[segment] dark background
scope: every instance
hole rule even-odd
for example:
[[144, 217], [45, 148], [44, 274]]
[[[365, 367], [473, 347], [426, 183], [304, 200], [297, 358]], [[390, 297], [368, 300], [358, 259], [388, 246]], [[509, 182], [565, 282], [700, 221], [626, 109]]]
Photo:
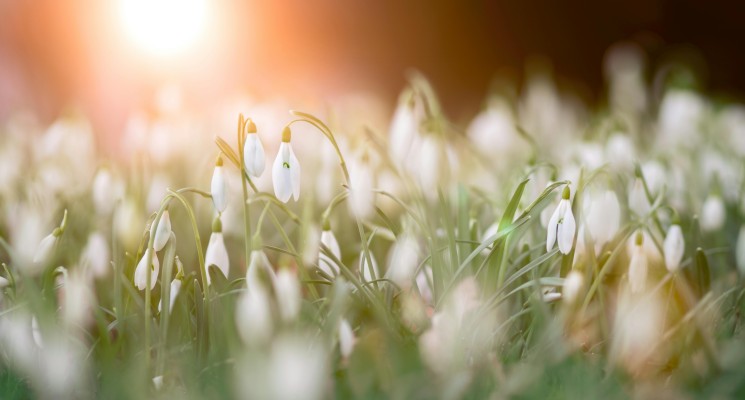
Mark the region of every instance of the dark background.
[[117, 37], [115, 24], [103, 17], [109, 12], [101, 2], [92, 0], [38, 1], [0, 0], [0, 118], [19, 108], [30, 108], [46, 119], [54, 118], [71, 102], [89, 113], [96, 126], [119, 127], [132, 110], [142, 105], [163, 81], [176, 82], [195, 98], [207, 102], [242, 89], [259, 95], [324, 99], [350, 92], [364, 91], [379, 95], [392, 105], [405, 82], [406, 71], [413, 67], [427, 74], [442, 97], [447, 111], [454, 116], [474, 115], [496, 74], [520, 83], [528, 61], [539, 55], [550, 61], [557, 79], [568, 83], [592, 104], [603, 96], [602, 58], [610, 45], [623, 40], [635, 41], [647, 51], [651, 70], [670, 58], [685, 59], [699, 74], [702, 89], [710, 93], [725, 94], [741, 99], [745, 88], [745, 7], [741, 2], [713, 1], [543, 1], [319, 0], [253, 1], [215, 0], [218, 23], [212, 43], [179, 60], [147, 62], [122, 49], [127, 46]]

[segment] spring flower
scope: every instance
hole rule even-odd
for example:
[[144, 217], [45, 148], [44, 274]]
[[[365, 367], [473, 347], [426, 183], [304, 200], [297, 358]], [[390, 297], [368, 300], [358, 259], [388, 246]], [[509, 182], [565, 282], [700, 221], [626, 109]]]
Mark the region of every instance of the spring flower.
[[351, 354], [353, 350], [355, 343], [356, 339], [353, 331], [349, 323], [346, 319], [341, 319], [339, 326], [339, 345], [340, 351], [342, 358], [347, 359]]
[[359, 160], [355, 159], [350, 159], [349, 167], [350, 179], [350, 192], [349, 199], [347, 203], [352, 214], [360, 218], [368, 218], [373, 214], [375, 204], [374, 200], [373, 185], [374, 176], [368, 160], [367, 154], [363, 154]]
[[236, 315], [235, 319], [239, 333], [244, 341], [248, 343], [263, 343], [270, 337], [273, 329], [273, 325], [270, 300], [267, 292], [262, 286], [255, 290], [248, 290], [241, 295], [238, 300], [236, 306]]
[[739, 231], [736, 246], [736, 263], [739, 271], [742, 276], [745, 276], [745, 225], [742, 225]]
[[702, 207], [700, 222], [701, 229], [706, 232], [712, 232], [721, 229], [725, 222], [726, 214], [725, 206], [722, 199], [719, 195], [714, 194], [708, 196]]
[[147, 274], [150, 273], [150, 288], [152, 291], [156, 284], [160, 267], [157, 255], [152, 249], [147, 249], [138, 264], [135, 271], [134, 278], [135, 286], [140, 290], [145, 290], [147, 283]]
[[301, 288], [297, 277], [295, 273], [283, 267], [277, 274], [274, 283], [275, 290], [278, 307], [281, 318], [286, 322], [290, 322], [296, 318], [300, 310], [301, 304]]
[[207, 279], [207, 284], [211, 285], [211, 278], [209, 272], [209, 267], [214, 265], [221, 270], [225, 277], [229, 277], [229, 259], [222, 232], [222, 224], [218, 215], [213, 222], [212, 232], [205, 255], [205, 266], [208, 270], [206, 275]]
[[246, 282], [249, 291], [263, 290], [265, 291], [275, 285], [276, 279], [276, 275], [267, 257], [265, 252], [261, 250], [261, 246], [255, 246], [250, 256], [250, 260], [246, 275]]
[[563, 291], [563, 300], [568, 304], [573, 304], [577, 299], [583, 287], [584, 283], [584, 278], [581, 272], [576, 270], [572, 270], [567, 276], [564, 282]]
[[641, 231], [637, 231], [632, 249], [631, 261], [629, 266], [628, 277], [632, 294], [633, 293], [638, 293], [644, 290], [646, 284], [648, 264], [646, 255], [643, 247], [644, 237], [643, 233]]
[[224, 175], [222, 157], [218, 157], [211, 181], [211, 191], [213, 203], [216, 210], [220, 213], [224, 212], [227, 206], [227, 195], [228, 193], [227, 182]]
[[415, 279], [417, 288], [422, 299], [426, 304], [433, 304], [433, 294], [430, 283], [433, 279], [431, 266], [427, 265], [420, 270]]
[[685, 243], [682, 231], [680, 225], [676, 224], [670, 225], [670, 227], [665, 238], [663, 247], [664, 251], [664, 256], [666, 268], [671, 272], [675, 272], [679, 269], [681, 261], [684, 255]]
[[297, 202], [300, 192], [300, 173], [301, 171], [299, 163], [293, 151], [290, 143], [291, 137], [291, 132], [289, 127], [285, 127], [282, 136], [282, 140], [277, 157], [274, 162], [272, 171], [274, 191], [277, 198], [281, 201], [286, 203], [292, 196]]
[[[178, 278], [173, 279], [170, 285], [169, 308], [169, 314], [171, 314], [174, 306], [175, 301], [179, 293], [182, 286], [182, 281]], [[161, 299], [158, 306], [158, 312], [162, 312], [162, 305], [163, 301]]]
[[404, 233], [397, 238], [390, 251], [388, 266], [386, 273], [388, 278], [392, 280], [395, 284], [404, 289], [409, 288], [412, 284], [418, 263], [419, 253], [419, 248], [418, 243], [415, 237], [408, 233]]
[[91, 190], [92, 197], [95, 210], [100, 215], [107, 215], [112, 212], [117, 201], [121, 199], [123, 192], [122, 184], [114, 177], [108, 168], [100, 168], [96, 173], [93, 180]]
[[265, 169], [265, 154], [263, 146], [256, 130], [256, 127], [253, 121], [249, 119], [246, 128], [248, 133], [246, 137], [243, 151], [245, 168], [247, 173], [252, 177], [257, 178], [261, 176]]
[[619, 229], [621, 212], [619, 202], [614, 191], [607, 190], [603, 193], [592, 197], [586, 215], [585, 226], [588, 230], [594, 241], [596, 254], [601, 249], [604, 244], [612, 240]]
[[34, 255], [33, 260], [33, 264], [45, 264], [49, 262], [52, 256], [54, 250], [58, 242], [61, 235], [61, 231], [59, 228], [55, 228], [53, 232], [44, 238], [39, 244]]
[[573, 245], [576, 226], [574, 217], [572, 212], [570, 198], [570, 190], [568, 186], [562, 191], [562, 199], [556, 209], [548, 223], [547, 234], [547, 241], [546, 248], [549, 252], [553, 247], [555, 242], [558, 241], [558, 245], [560, 252], [566, 255], [571, 251]]
[[[154, 233], [154, 238], [153, 247], [156, 252], [162, 250], [165, 246], [169, 239], [171, 234], [171, 223], [168, 209], [167, 211], [166, 209], [161, 215], [156, 231]], [[150, 234], [153, 234], [152, 229]]]
[[651, 207], [644, 188], [644, 184], [641, 178], [636, 178], [629, 192], [628, 205], [630, 210], [638, 217], [642, 217], [649, 213]]
[[87, 243], [81, 254], [80, 265], [85, 268], [96, 277], [103, 277], [107, 275], [110, 269], [110, 263], [111, 259], [107, 239], [99, 232], [95, 232], [89, 235]]
[[391, 152], [395, 160], [402, 164], [406, 162], [412, 143], [418, 135], [419, 131], [419, 122], [415, 110], [415, 103], [412, 91], [408, 90], [401, 94], [397, 107], [393, 116], [389, 130], [389, 136]]
[[363, 249], [360, 253], [359, 263], [361, 276], [365, 282], [370, 282], [377, 279], [380, 276], [377, 262], [372, 252], [368, 252], [372, 265], [372, 275], [369, 267]]
[[[335, 236], [328, 226], [325, 226], [321, 234], [321, 243], [327, 247], [331, 253], [337, 260], [341, 260], [341, 253], [339, 244]], [[337, 276], [340, 272], [339, 267], [335, 262], [322, 251], [319, 248], [319, 269], [327, 275], [331, 277]]]

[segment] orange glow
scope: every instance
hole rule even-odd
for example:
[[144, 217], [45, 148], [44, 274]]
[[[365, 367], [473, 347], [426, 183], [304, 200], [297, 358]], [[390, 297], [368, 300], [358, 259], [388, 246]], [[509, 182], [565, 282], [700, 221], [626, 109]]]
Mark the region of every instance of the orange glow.
[[136, 46], [153, 55], [162, 56], [167, 56], [181, 53], [187, 50], [205, 33], [209, 10], [207, 0], [120, 0], [118, 6], [118, 13], [123, 29]]

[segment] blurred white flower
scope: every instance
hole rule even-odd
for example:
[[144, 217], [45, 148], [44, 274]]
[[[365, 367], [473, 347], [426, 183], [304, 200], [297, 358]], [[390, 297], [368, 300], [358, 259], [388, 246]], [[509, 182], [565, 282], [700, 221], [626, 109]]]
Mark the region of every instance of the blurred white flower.
[[37, 247], [33, 259], [33, 263], [38, 265], [42, 265], [47, 264], [50, 260], [58, 242], [61, 234], [59, 228], [55, 228], [55, 230], [41, 241]]
[[[339, 244], [333, 232], [329, 229], [324, 229], [321, 234], [321, 243], [327, 247], [331, 253], [337, 260], [341, 260], [341, 253]], [[339, 266], [327, 256], [324, 252], [319, 249], [319, 269], [329, 276], [334, 277], [340, 273]]]
[[294, 153], [290, 143], [289, 127], [283, 133], [283, 139], [280, 145], [278, 154], [273, 165], [272, 175], [274, 191], [277, 198], [281, 201], [286, 203], [292, 196], [297, 202], [300, 192], [300, 177], [301, 169], [297, 158]]
[[571, 304], [575, 303], [578, 298], [580, 293], [583, 288], [584, 284], [584, 278], [581, 272], [576, 270], [572, 270], [565, 279], [563, 289], [562, 291], [563, 295], [563, 299], [567, 304]]
[[154, 212], [158, 210], [164, 197], [166, 196], [169, 185], [169, 179], [161, 173], [156, 173], [151, 180], [146, 200], [147, 212]]
[[380, 275], [378, 267], [378, 264], [374, 255], [372, 252], [368, 252], [369, 257], [372, 264], [372, 273], [370, 270], [366, 256], [363, 249], [360, 253], [359, 262], [360, 273], [364, 282], [370, 282], [377, 279]]
[[[182, 286], [182, 281], [178, 278], [173, 279], [170, 285], [169, 306], [169, 314], [172, 313], [176, 298], [178, 297], [180, 290]], [[161, 299], [158, 305], [158, 311], [162, 313], [162, 306], [163, 300]]]
[[389, 141], [392, 155], [397, 162], [401, 165], [405, 165], [412, 143], [419, 134], [419, 123], [415, 109], [415, 102], [412, 91], [408, 90], [403, 92], [399, 98], [398, 105], [392, 118], [389, 130]]
[[161, 215], [155, 231], [154, 233], [151, 228], [151, 235], [154, 235], [153, 247], [156, 252], [164, 248], [170, 237], [171, 233], [171, 223], [168, 209], [161, 214]]
[[412, 170], [413, 175], [417, 177], [421, 186], [424, 190], [424, 194], [429, 198], [437, 198], [437, 188], [443, 185], [441, 181], [443, 169], [443, 165], [448, 163], [445, 157], [443, 146], [439, 138], [434, 134], [423, 135], [421, 140], [418, 144], [417, 155], [418, 163], [414, 163], [408, 164]]
[[205, 255], [205, 267], [208, 268], [207, 275], [207, 285], [211, 284], [211, 278], [209, 272], [209, 267], [214, 265], [220, 269], [225, 277], [229, 277], [229, 256], [224, 241], [223, 235], [221, 231], [213, 231], [211, 235]]
[[608, 139], [605, 146], [605, 159], [607, 159], [613, 167], [623, 171], [629, 171], [633, 170], [633, 163], [636, 157], [634, 144], [629, 136], [621, 132], [618, 132], [611, 135]]
[[415, 236], [410, 233], [403, 233], [397, 238], [389, 252], [388, 267], [386, 274], [387, 278], [392, 281], [401, 288], [405, 290], [411, 287], [418, 264], [419, 254], [419, 244]]
[[141, 212], [136, 201], [129, 196], [116, 208], [114, 219], [114, 229], [119, 240], [124, 244], [125, 248], [134, 248], [137, 244], [140, 238], [141, 228], [139, 221], [141, 221]]
[[96, 277], [104, 277], [109, 273], [111, 260], [108, 242], [102, 233], [98, 232], [92, 232], [89, 236], [85, 247], [82, 252], [80, 260], [80, 265]]
[[719, 195], [713, 194], [707, 197], [701, 209], [700, 226], [703, 231], [710, 232], [718, 230], [722, 228], [725, 222], [726, 214], [725, 206], [722, 199]]
[[268, 398], [279, 400], [289, 400], [304, 399], [313, 400], [323, 398], [327, 384], [327, 356], [319, 343], [301, 337], [280, 337], [272, 345], [270, 358], [267, 366], [269, 374], [269, 383], [272, 393]]
[[216, 163], [211, 182], [211, 193], [214, 206], [216, 210], [220, 213], [224, 212], [227, 207], [228, 199], [228, 193], [227, 180], [225, 179], [224, 172], [223, 161], [221, 157], [219, 157]]
[[745, 224], [740, 227], [738, 235], [736, 246], [736, 263], [741, 276], [745, 276]]
[[426, 264], [419, 272], [416, 277], [416, 282], [417, 288], [421, 297], [426, 304], [433, 304], [433, 292], [431, 286], [432, 278], [432, 270], [430, 266]]
[[92, 183], [91, 191], [94, 205], [96, 212], [100, 215], [107, 215], [112, 212], [117, 202], [121, 200], [124, 192], [123, 184], [114, 176], [108, 168], [102, 167], [97, 172]]
[[342, 318], [339, 323], [339, 329], [338, 333], [339, 337], [339, 347], [342, 358], [347, 359], [351, 354], [353, 350], [356, 340], [354, 333], [349, 323], [346, 319]]
[[[0, 276], [0, 290], [5, 288], [9, 286], [10, 284], [9, 280], [7, 278]], [[2, 294], [0, 294], [0, 299], [2, 298]]]
[[630, 288], [632, 293], [638, 293], [643, 291], [646, 285], [648, 264], [647, 257], [643, 247], [644, 237], [641, 231], [637, 231], [634, 240], [634, 245], [632, 248], [631, 258], [629, 266], [628, 277]]
[[150, 289], [153, 290], [156, 284], [159, 273], [160, 264], [156, 253], [151, 249], [147, 249], [143, 255], [136, 268], [134, 276], [134, 282], [136, 287], [140, 290], [144, 290], [147, 286], [147, 274], [150, 273]]
[[85, 275], [79, 271], [75, 270], [66, 275], [63, 281], [63, 289], [62, 304], [63, 318], [68, 327], [86, 326], [93, 321], [93, 307], [95, 303], [95, 295], [91, 286]]
[[374, 175], [368, 160], [366, 160], [367, 156], [363, 155], [360, 159], [352, 158], [348, 160], [348, 165], [350, 177], [350, 194], [347, 203], [351, 214], [363, 219], [368, 218], [374, 213], [375, 199], [373, 191], [374, 187]]
[[270, 338], [273, 328], [272, 316], [269, 295], [263, 287], [258, 287], [257, 289], [245, 291], [239, 298], [236, 305], [236, 315], [235, 319], [239, 333], [245, 342], [251, 344], [257, 344], [264, 343]]
[[573, 245], [576, 228], [575, 220], [572, 212], [570, 199], [570, 189], [566, 186], [562, 193], [562, 199], [551, 217], [548, 224], [547, 233], [546, 250], [549, 251], [553, 248], [555, 242], [558, 241], [559, 250], [564, 254], [569, 254]]
[[300, 310], [302, 298], [300, 284], [295, 273], [286, 268], [282, 268], [276, 275], [274, 283], [275, 292], [280, 315], [283, 321], [290, 322], [296, 318]]
[[670, 225], [670, 227], [665, 238], [663, 248], [666, 268], [671, 272], [675, 272], [679, 269], [681, 261], [684, 255], [685, 243], [681, 227], [677, 224]]
[[644, 187], [644, 183], [641, 178], [636, 178], [633, 183], [629, 191], [628, 205], [630, 210], [639, 218], [646, 216], [651, 209], [651, 205], [647, 197]]
[[257, 133], [248, 133], [244, 146], [243, 153], [244, 151], [244, 160], [246, 172], [252, 177], [258, 178], [264, 173], [266, 161], [264, 149], [260, 139]]
[[611, 190], [607, 190], [602, 193], [590, 197], [586, 211], [585, 225], [594, 241], [596, 254], [600, 250], [605, 243], [610, 242], [618, 231], [620, 226], [620, 218], [621, 214], [620, 205], [615, 192]]
[[276, 279], [276, 275], [268, 258], [265, 252], [258, 247], [251, 252], [249, 265], [246, 274], [246, 283], [249, 291], [261, 290], [268, 291], [271, 287], [275, 285]]
[[661, 149], [671, 149], [677, 146], [689, 148], [694, 148], [699, 141], [700, 135], [699, 126], [705, 111], [706, 105], [705, 101], [696, 93], [684, 90], [671, 90], [665, 93], [659, 108], [658, 124], [659, 134], [659, 145]]

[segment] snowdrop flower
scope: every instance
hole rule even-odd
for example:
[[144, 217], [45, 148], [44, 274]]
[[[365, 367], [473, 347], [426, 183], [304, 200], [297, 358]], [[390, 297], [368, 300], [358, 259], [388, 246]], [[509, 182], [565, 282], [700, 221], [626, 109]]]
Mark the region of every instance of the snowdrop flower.
[[573, 304], [577, 299], [580, 292], [583, 287], [584, 283], [584, 278], [581, 272], [576, 270], [572, 270], [567, 276], [564, 282], [563, 291], [563, 300], [568, 304]]
[[99, 215], [107, 215], [112, 212], [117, 201], [121, 199], [123, 192], [122, 184], [115, 178], [109, 169], [104, 167], [99, 169], [96, 173], [93, 180], [91, 191], [94, 207], [96, 211]]
[[560, 252], [566, 255], [571, 251], [573, 245], [576, 226], [574, 217], [572, 212], [570, 198], [570, 190], [568, 186], [562, 191], [562, 199], [556, 209], [548, 223], [547, 234], [546, 250], [549, 251], [553, 248], [555, 242], [558, 241], [558, 245]]
[[349, 167], [350, 179], [350, 195], [347, 204], [352, 214], [360, 218], [369, 218], [374, 212], [375, 200], [373, 190], [374, 183], [373, 182], [374, 178], [372, 170], [367, 159], [367, 155], [363, 154], [359, 160], [355, 159], [350, 159]]
[[265, 167], [265, 154], [263, 146], [257, 132], [256, 127], [253, 121], [250, 118], [247, 122], [246, 128], [247, 134], [245, 140], [243, 152], [244, 163], [246, 171], [251, 177], [258, 178], [263, 174]]
[[246, 278], [247, 287], [249, 291], [263, 290], [264, 291], [269, 290], [270, 287], [275, 285], [276, 279], [276, 275], [268, 258], [265, 252], [261, 250], [261, 246], [254, 246], [254, 250], [251, 252], [249, 265], [247, 269]]
[[401, 94], [398, 105], [393, 116], [389, 130], [389, 137], [391, 152], [395, 160], [402, 164], [406, 162], [412, 143], [418, 135], [419, 131], [419, 123], [415, 109], [415, 102], [413, 92], [408, 89]]
[[736, 263], [739, 270], [741, 276], [745, 276], [745, 225], [742, 225], [739, 231], [736, 247]]
[[249, 290], [243, 293], [239, 298], [236, 305], [236, 315], [235, 319], [239, 333], [244, 341], [248, 343], [262, 343], [269, 339], [273, 329], [273, 325], [270, 300], [267, 292], [263, 287], [259, 287], [258, 290]]
[[57, 244], [62, 233], [59, 228], [55, 228], [53, 232], [44, 238], [39, 244], [34, 255], [33, 260], [33, 264], [45, 264], [49, 262], [52, 256], [54, 250]]
[[[336, 238], [329, 226], [324, 226], [324, 229], [321, 234], [321, 243], [327, 247], [331, 253], [337, 260], [341, 260], [341, 254], [340, 247]], [[324, 252], [319, 249], [319, 269], [329, 276], [332, 277], [336, 276], [340, 273], [339, 266], [327, 256]]]
[[273, 165], [272, 173], [274, 190], [276, 197], [281, 201], [286, 203], [292, 196], [297, 202], [300, 192], [300, 175], [301, 171], [299, 163], [293, 151], [290, 143], [291, 137], [291, 132], [289, 127], [285, 127], [282, 136], [282, 141], [280, 145], [278, 154]]
[[386, 274], [395, 284], [404, 289], [409, 288], [412, 284], [418, 263], [419, 253], [419, 246], [415, 237], [409, 233], [404, 233], [397, 238], [390, 251], [388, 266]]
[[300, 311], [301, 303], [301, 290], [299, 282], [295, 273], [283, 267], [277, 274], [274, 283], [276, 297], [280, 315], [283, 321], [289, 322], [295, 319]]
[[609, 161], [612, 166], [621, 170], [629, 171], [633, 169], [633, 163], [635, 156], [635, 152], [634, 145], [630, 137], [624, 133], [618, 132], [610, 136], [607, 141], [605, 147], [605, 158]]
[[725, 206], [722, 199], [719, 195], [714, 194], [708, 196], [702, 207], [700, 222], [701, 229], [706, 232], [712, 232], [721, 229], [725, 222], [726, 214]]
[[644, 188], [644, 184], [641, 178], [636, 178], [629, 192], [628, 204], [631, 211], [635, 213], [637, 217], [642, 217], [648, 214], [651, 208], [651, 205], [646, 195], [646, 192]]
[[154, 289], [158, 277], [160, 265], [156, 253], [151, 249], [147, 249], [138, 264], [135, 271], [134, 278], [135, 286], [140, 290], [144, 290], [147, 286], [147, 274], [150, 273], [150, 290]]
[[106, 276], [110, 269], [108, 264], [111, 260], [108, 243], [104, 235], [99, 232], [95, 232], [89, 235], [87, 243], [81, 255], [80, 263], [83, 268], [87, 268], [95, 277], [102, 277]]
[[207, 284], [211, 285], [211, 278], [209, 272], [209, 266], [214, 265], [221, 270], [225, 277], [229, 277], [229, 259], [222, 232], [222, 224], [218, 215], [213, 222], [212, 232], [205, 255], [205, 266], [208, 270], [206, 275], [207, 279]]
[[426, 304], [433, 304], [433, 294], [430, 283], [433, 281], [432, 270], [430, 266], [426, 265], [420, 270], [415, 279], [416, 281], [417, 288], [422, 299]]
[[[435, 134], [427, 134], [421, 138], [418, 148], [418, 165], [410, 164], [416, 169], [412, 172], [419, 178], [419, 182], [423, 188], [437, 188], [441, 182], [443, 163], [447, 164], [441, 142]], [[425, 194], [432, 196], [436, 196], [437, 190], [425, 190]]]
[[682, 231], [680, 225], [676, 224], [670, 225], [670, 227], [665, 238], [663, 247], [664, 251], [664, 256], [666, 268], [671, 272], [675, 272], [679, 269], [681, 261], [684, 255], [685, 243]]
[[339, 324], [339, 345], [340, 351], [342, 358], [347, 359], [351, 354], [353, 350], [356, 340], [354, 333], [348, 321], [343, 318]]
[[370, 282], [377, 279], [378, 276], [380, 276], [377, 262], [372, 252], [368, 252], [372, 265], [372, 277], [371, 272], [366, 259], [363, 249], [360, 253], [359, 263], [361, 276], [365, 282]]
[[227, 181], [224, 174], [223, 163], [222, 157], [218, 157], [211, 181], [211, 193], [214, 206], [218, 213], [224, 212], [227, 206], [227, 198], [228, 192]]
[[88, 324], [93, 320], [92, 307], [95, 301], [95, 295], [88, 281], [84, 275], [76, 270], [69, 274], [64, 274], [63, 287], [64, 289], [61, 303], [62, 313], [65, 321], [69, 327], [84, 326]]
[[[9, 286], [10, 284], [9, 280], [4, 277], [1, 277], [0, 275], [0, 290], [1, 290]], [[1, 294], [0, 297], [2, 297]]]
[[[175, 301], [179, 294], [180, 290], [182, 286], [182, 282], [180, 278], [176, 277], [178, 278], [173, 279], [170, 285], [169, 308], [169, 314], [171, 314], [174, 306]], [[162, 312], [162, 306], [163, 300], [161, 299], [158, 306], [158, 312]]]
[[630, 287], [632, 293], [638, 293], [644, 290], [646, 284], [648, 264], [646, 254], [643, 247], [644, 237], [643, 233], [641, 231], [637, 231], [632, 249], [632, 253], [629, 267], [628, 276]]
[[154, 235], [154, 240], [153, 245], [155, 252], [162, 250], [165, 246], [169, 239], [171, 234], [171, 223], [168, 209], [162, 213], [157, 226], [157, 228], [153, 234], [152, 229], [151, 230], [151, 235]]
[[585, 225], [593, 239], [595, 243], [595, 249], [596, 253], [601, 249], [604, 244], [612, 240], [619, 229], [620, 225], [620, 204], [614, 191], [607, 190], [603, 193], [592, 197], [586, 215]]

